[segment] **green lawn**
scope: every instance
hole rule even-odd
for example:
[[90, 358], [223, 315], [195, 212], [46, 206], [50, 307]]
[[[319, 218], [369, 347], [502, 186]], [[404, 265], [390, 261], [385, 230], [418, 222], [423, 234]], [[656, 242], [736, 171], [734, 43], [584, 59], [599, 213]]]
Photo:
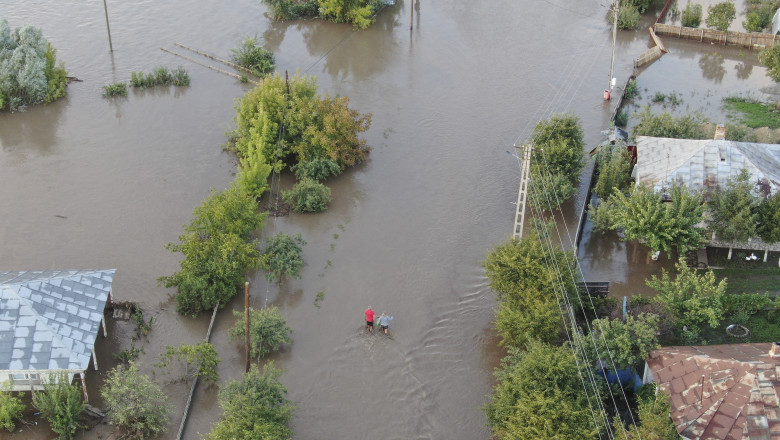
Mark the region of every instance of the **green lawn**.
[[765, 104], [751, 99], [739, 97], [729, 97], [724, 99], [726, 109], [741, 113], [742, 116], [738, 118], [740, 122], [751, 128], [767, 127], [772, 128], [780, 128], [780, 113], [774, 105]]

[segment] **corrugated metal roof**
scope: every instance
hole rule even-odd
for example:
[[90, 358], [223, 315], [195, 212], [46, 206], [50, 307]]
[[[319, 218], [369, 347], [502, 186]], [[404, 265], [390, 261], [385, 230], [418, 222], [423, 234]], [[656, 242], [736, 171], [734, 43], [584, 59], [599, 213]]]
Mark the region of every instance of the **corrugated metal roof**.
[[637, 136], [637, 160], [636, 169], [637, 183], [652, 187], [657, 191], [667, 188], [674, 182], [681, 183], [692, 189], [702, 191], [725, 185], [729, 179], [734, 179], [743, 168], [747, 169], [754, 183], [760, 182], [770, 188], [772, 194], [776, 194], [780, 189], [780, 145], [729, 141], [725, 140], [691, 140]]
[[115, 269], [103, 270], [38, 271], [0, 272], [0, 370], [87, 369], [114, 277]]

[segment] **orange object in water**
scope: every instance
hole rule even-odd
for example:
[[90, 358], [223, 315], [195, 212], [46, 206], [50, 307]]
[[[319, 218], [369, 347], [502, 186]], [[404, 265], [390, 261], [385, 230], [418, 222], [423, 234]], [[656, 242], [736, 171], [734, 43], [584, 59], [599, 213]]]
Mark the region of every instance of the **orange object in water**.
[[610, 91], [608, 90], [604, 90], [604, 95], [603, 93], [604, 100], [610, 100]]

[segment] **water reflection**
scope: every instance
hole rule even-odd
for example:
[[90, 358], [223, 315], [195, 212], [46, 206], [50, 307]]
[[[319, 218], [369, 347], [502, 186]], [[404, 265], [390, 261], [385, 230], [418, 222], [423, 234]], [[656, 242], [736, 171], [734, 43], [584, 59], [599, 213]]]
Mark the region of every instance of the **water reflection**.
[[734, 68], [735, 69], [737, 78], [741, 79], [745, 79], [749, 78], [753, 68], [753, 64], [749, 64], [743, 61], [735, 65]]
[[3, 113], [0, 117], [0, 143], [4, 151], [14, 151], [19, 146], [32, 147], [34, 152], [43, 155], [52, 153], [55, 145], [58, 141], [57, 133], [61, 118], [67, 105], [67, 97], [50, 104], [28, 107], [27, 112], [15, 113]]
[[703, 78], [711, 80], [717, 84], [720, 84], [725, 76], [726, 70], [723, 64], [725, 60], [723, 56], [719, 53], [711, 53], [700, 56], [699, 65], [702, 70], [702, 74]]

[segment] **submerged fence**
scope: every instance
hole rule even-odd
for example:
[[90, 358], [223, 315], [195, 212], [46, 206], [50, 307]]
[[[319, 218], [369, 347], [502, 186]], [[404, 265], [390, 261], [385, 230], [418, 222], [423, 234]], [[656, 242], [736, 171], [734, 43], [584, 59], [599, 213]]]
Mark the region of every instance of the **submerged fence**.
[[738, 45], [744, 47], [755, 49], [761, 49], [774, 46], [780, 42], [780, 37], [772, 34], [760, 33], [747, 33], [728, 31], [722, 31], [710, 29], [684, 27], [677, 25], [671, 25], [660, 23], [655, 23], [654, 28], [655, 32], [660, 35], [667, 35], [679, 38], [726, 45]]

